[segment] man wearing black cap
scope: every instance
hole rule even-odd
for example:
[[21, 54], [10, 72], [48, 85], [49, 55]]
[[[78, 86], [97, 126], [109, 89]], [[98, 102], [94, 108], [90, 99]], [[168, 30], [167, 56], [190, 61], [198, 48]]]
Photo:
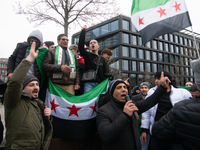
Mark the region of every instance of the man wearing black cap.
[[14, 71], [12, 76], [9, 81], [5, 94], [5, 113], [6, 135], [6, 144], [5, 149], [26, 149], [43, 150], [47, 150], [49, 146], [51, 140], [52, 132], [52, 125], [50, 120], [51, 116], [51, 109], [46, 106], [38, 97], [39, 89], [39, 80], [35, 76], [27, 74], [28, 71], [31, 66], [33, 60], [37, 57], [39, 52], [38, 49], [35, 53], [35, 47], [36, 43], [34, 41], [31, 47], [30, 52], [26, 59], [22, 61]]
[[138, 124], [136, 119], [133, 114], [133, 112], [138, 110], [138, 114], [140, 114], [147, 110], [155, 105], [166, 91], [166, 88], [169, 83], [170, 82], [168, 78], [163, 76], [163, 73], [161, 76], [161, 84], [157, 89], [155, 93], [152, 96], [145, 100], [137, 101], [139, 102], [130, 101], [126, 102], [125, 98], [128, 96], [128, 92], [127, 87], [124, 81], [120, 80], [116, 80], [112, 81], [109, 87], [109, 92], [111, 99], [108, 103], [101, 107], [100, 108], [97, 113], [97, 128], [101, 139], [103, 143], [103, 150], [141, 150], [141, 145], [138, 132]]
[[[150, 134], [152, 134], [152, 128], [153, 124], [161, 118], [166, 114], [167, 114], [169, 110], [173, 108], [176, 103], [186, 99], [189, 99], [191, 96], [190, 92], [184, 89], [178, 88], [176, 88], [176, 86], [172, 79], [172, 77], [170, 74], [170, 73], [164, 71], [164, 76], [168, 77], [171, 82], [168, 86], [167, 89], [167, 93], [163, 95], [163, 96], [157, 105], [142, 114], [142, 123], [141, 128], [143, 129], [143, 133], [148, 132], [149, 127], [150, 129]], [[172, 150], [176, 148], [180, 148], [181, 150], [181, 146], [179, 145], [170, 144], [166, 144], [157, 140], [152, 136], [151, 139], [150, 143], [150, 147], [154, 150]], [[156, 87], [150, 89], [148, 93], [147, 97], [154, 93], [157, 88], [160, 84], [161, 72], [156, 72], [155, 75], [155, 81]], [[142, 140], [144, 144], [146, 142], [145, 135], [146, 134], [142, 134]]]

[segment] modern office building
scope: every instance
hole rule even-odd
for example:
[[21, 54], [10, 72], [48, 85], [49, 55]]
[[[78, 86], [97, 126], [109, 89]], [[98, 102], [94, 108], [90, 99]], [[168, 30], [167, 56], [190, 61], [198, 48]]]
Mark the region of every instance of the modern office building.
[[[154, 39], [145, 44], [145, 46], [142, 46], [141, 37], [139, 33], [131, 22], [131, 18], [121, 15], [91, 27], [86, 30], [86, 45], [88, 46], [89, 41], [92, 39], [96, 39], [99, 43], [100, 46], [99, 53], [105, 48], [109, 48], [113, 51], [113, 55], [109, 63], [110, 65], [110, 71], [114, 73], [115, 78], [130, 78], [129, 83], [130, 81], [131, 86], [139, 85], [142, 81], [148, 81], [154, 84], [153, 74], [158, 71], [164, 70], [170, 72], [174, 79], [177, 83], [177, 85], [184, 85], [186, 81], [194, 81], [193, 72], [190, 66], [190, 60], [197, 59], [199, 54], [196, 49], [194, 39], [191, 31], [185, 30], [164, 35]], [[80, 32], [73, 34], [72, 39], [72, 43], [78, 44], [79, 36]], [[196, 33], [193, 33], [196, 39], [197, 47], [199, 47], [200, 41], [200, 35]]]
[[8, 78], [7, 77], [7, 67], [8, 59], [6, 58], [0, 58], [0, 72], [1, 80], [5, 82], [7, 82]]

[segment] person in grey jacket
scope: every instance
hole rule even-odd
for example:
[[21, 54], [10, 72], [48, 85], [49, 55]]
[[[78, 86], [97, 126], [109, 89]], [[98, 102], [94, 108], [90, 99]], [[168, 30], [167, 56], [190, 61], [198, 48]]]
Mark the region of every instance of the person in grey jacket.
[[51, 139], [53, 131], [51, 120], [52, 120], [51, 113], [51, 109], [46, 106], [38, 97], [39, 91], [39, 80], [32, 75], [26, 75], [31, 66], [32, 62], [38, 55], [38, 51], [35, 52], [35, 42], [33, 42], [30, 52], [26, 59], [22, 61], [14, 71], [12, 76], [9, 81], [5, 94], [5, 115], [6, 137], [6, 145], [5, 150], [14, 150], [18, 149], [25, 150], [47, 150], [49, 146]]
[[170, 82], [168, 78], [163, 76], [163, 73], [161, 79], [161, 84], [153, 95], [145, 100], [140, 100], [142, 101], [135, 102], [131, 100], [127, 102], [126, 103], [125, 99], [128, 95], [128, 92], [127, 87], [124, 81], [120, 80], [116, 80], [112, 81], [109, 87], [109, 92], [111, 100], [106, 104], [101, 107], [100, 108], [97, 112], [97, 126], [98, 132], [103, 143], [103, 150], [141, 150], [141, 145], [138, 130], [138, 122], [133, 114], [133, 112], [138, 110], [138, 114], [140, 114], [147, 110], [155, 105], [166, 91], [167, 84]]

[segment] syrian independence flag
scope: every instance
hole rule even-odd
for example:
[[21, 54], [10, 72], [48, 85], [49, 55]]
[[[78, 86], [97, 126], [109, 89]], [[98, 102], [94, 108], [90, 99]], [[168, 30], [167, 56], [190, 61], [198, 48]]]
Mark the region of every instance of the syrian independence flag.
[[84, 94], [79, 96], [75, 96], [65, 91], [51, 82], [49, 78], [49, 83], [45, 101], [48, 107], [51, 108], [52, 112], [51, 113], [53, 117], [53, 126], [54, 134], [58, 137], [64, 138], [67, 139], [77, 140], [81, 139], [82, 140], [88, 139], [95, 135], [96, 129], [96, 117], [98, 98], [100, 94], [107, 91], [108, 82], [108, 78], [102, 82], [96, 86], [96, 87]]
[[142, 38], [142, 42], [143, 46], [144, 44], [152, 39], [164, 34], [178, 31], [192, 25], [191, 24], [191, 23], [186, 5], [184, 0], [133, 0], [131, 11], [131, 18], [132, 22], [137, 29], [140, 33]]

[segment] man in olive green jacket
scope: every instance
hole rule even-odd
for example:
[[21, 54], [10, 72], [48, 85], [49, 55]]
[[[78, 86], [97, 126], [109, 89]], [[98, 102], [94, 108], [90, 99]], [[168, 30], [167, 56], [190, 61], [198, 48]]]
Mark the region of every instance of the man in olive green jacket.
[[39, 82], [37, 78], [31, 75], [26, 75], [32, 63], [31, 62], [36, 58], [38, 54], [38, 49], [35, 53], [35, 47], [36, 43], [34, 41], [31, 47], [30, 53], [26, 59], [22, 61], [18, 67], [15, 70], [8, 84], [7, 89], [5, 93], [5, 115], [6, 137], [6, 145], [5, 149], [8, 150], [20, 149], [23, 150], [47, 150], [49, 146], [51, 140], [53, 128], [51, 122], [51, 109], [46, 106], [38, 97], [39, 89]]

